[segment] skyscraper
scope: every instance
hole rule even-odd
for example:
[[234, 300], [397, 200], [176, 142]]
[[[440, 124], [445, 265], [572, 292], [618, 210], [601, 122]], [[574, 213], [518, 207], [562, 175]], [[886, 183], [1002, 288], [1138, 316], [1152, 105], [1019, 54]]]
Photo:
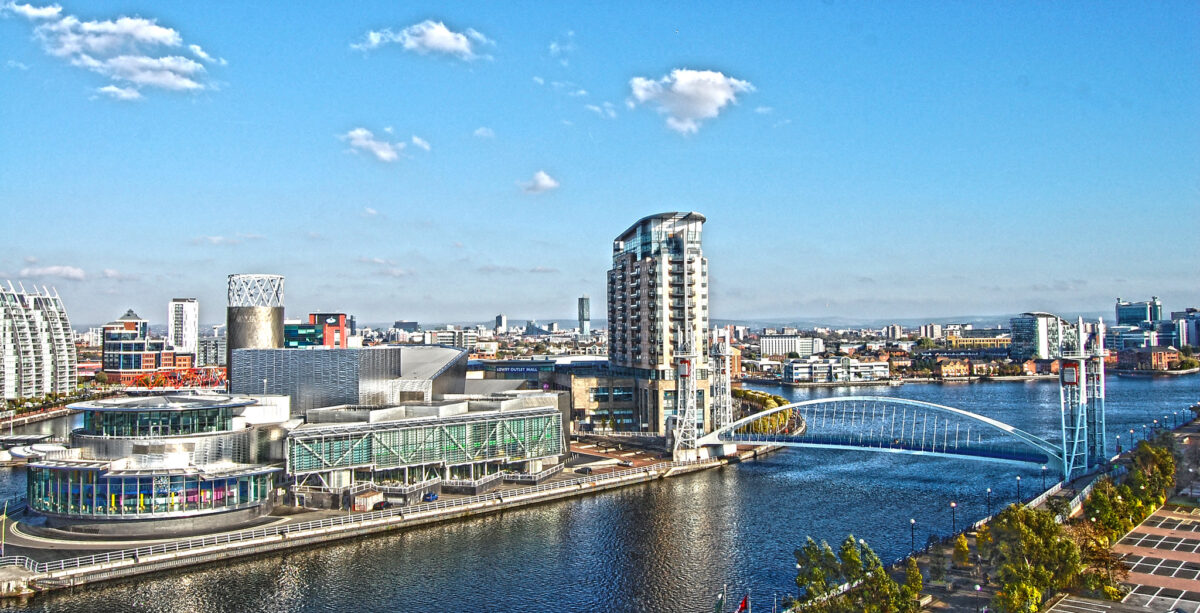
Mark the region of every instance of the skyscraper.
[[168, 309], [168, 345], [174, 348], [177, 353], [188, 353], [196, 356], [198, 349], [198, 303], [196, 298], [175, 298], [170, 301]]
[[[690, 338], [691, 351], [700, 357], [708, 354], [708, 270], [700, 242], [704, 216], [694, 212], [671, 212], [645, 217], [631, 226], [613, 241], [613, 267], [608, 273], [608, 324], [610, 364], [614, 374], [634, 377], [637, 420], [640, 429], [665, 434], [667, 430], [667, 419], [677, 413], [675, 355], [685, 334]], [[700, 419], [707, 425], [709, 419], [709, 374], [706, 366], [698, 364], [690, 374], [695, 382]]]
[[499, 334], [503, 334], [508, 331], [507, 318], [505, 314], [501, 313], [496, 316], [495, 321], [495, 325], [494, 332]]
[[586, 294], [578, 299], [578, 316], [580, 335], [585, 337], [590, 336], [590, 299]]
[[64, 306], [58, 294], [45, 288], [28, 292], [22, 287], [16, 290], [10, 282], [7, 290], [0, 285], [0, 394], [8, 400], [44, 395], [50, 393], [66, 394], [75, 391], [77, 377], [77, 358], [71, 326]]

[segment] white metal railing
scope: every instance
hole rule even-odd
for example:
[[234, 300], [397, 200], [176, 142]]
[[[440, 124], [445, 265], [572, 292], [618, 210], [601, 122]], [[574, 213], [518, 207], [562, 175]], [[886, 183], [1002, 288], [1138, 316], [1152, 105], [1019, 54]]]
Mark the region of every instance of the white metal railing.
[[554, 475], [563, 471], [566, 465], [561, 463], [536, 473], [507, 473], [504, 477], [505, 481], [512, 482], [528, 482], [537, 483], [544, 479]]
[[487, 485], [503, 479], [505, 475], [501, 472], [497, 472], [474, 480], [443, 480], [443, 487], [479, 487]]

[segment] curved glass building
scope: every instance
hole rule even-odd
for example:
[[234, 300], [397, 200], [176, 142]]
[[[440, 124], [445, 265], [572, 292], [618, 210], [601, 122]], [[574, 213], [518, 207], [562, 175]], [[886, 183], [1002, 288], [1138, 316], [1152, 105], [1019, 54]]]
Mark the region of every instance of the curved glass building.
[[286, 420], [287, 408], [259, 406], [251, 398], [217, 395], [172, 395], [90, 401], [70, 406], [84, 412], [84, 426], [71, 434], [72, 449], [30, 464], [27, 491], [29, 509], [44, 517], [48, 527], [80, 532], [116, 535], [178, 534], [185, 531], [204, 531], [246, 523], [270, 512], [277, 473], [283, 469], [266, 463], [272, 424]]

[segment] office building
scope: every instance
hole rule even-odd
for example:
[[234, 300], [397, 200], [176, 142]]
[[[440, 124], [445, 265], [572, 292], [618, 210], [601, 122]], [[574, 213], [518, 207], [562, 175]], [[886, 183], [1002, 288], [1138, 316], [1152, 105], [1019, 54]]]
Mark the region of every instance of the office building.
[[942, 325], [934, 323], [922, 325], [919, 330], [919, 336], [935, 340], [943, 338], [943, 329]]
[[[608, 272], [608, 313], [609, 355], [613, 374], [635, 379], [636, 429], [666, 434], [668, 417], [676, 415], [676, 352], [686, 335], [694, 355], [708, 355], [708, 266], [702, 250], [701, 235], [705, 217], [695, 212], [671, 212], [646, 217], [633, 224], [613, 241], [613, 267]], [[709, 374], [704, 362], [699, 362], [691, 374], [696, 385], [698, 414], [706, 427], [709, 422]]]
[[449, 347], [457, 347], [467, 349], [474, 349], [478, 341], [478, 332], [474, 330], [457, 329], [447, 328], [449, 329], [426, 331], [424, 334], [424, 344], [431, 345], [443, 345]]
[[150, 337], [149, 322], [130, 309], [122, 317], [103, 325], [102, 368], [110, 383], [143, 387], [162, 382], [161, 378], [156, 382], [156, 376], [166, 377], [172, 371], [195, 367], [194, 355], [177, 352], [170, 347], [166, 339]]
[[200, 367], [217, 366], [226, 366], [227, 352], [227, 347], [226, 336], [222, 335], [221, 336], [203, 337], [199, 338], [196, 360], [196, 365]]
[[495, 321], [494, 332], [498, 334], [503, 334], [507, 333], [508, 329], [507, 319], [506, 315], [502, 313], [496, 316]]
[[315, 347], [347, 348], [349, 344], [348, 317], [343, 313], [316, 313], [309, 314], [307, 323], [284, 323], [284, 348]]
[[198, 315], [198, 301], [194, 298], [175, 298], [170, 301], [168, 308], [168, 329], [167, 344], [177, 353], [186, 353], [195, 356], [198, 351], [198, 334], [199, 330]]
[[1150, 301], [1135, 302], [1123, 301], [1117, 297], [1115, 309], [1117, 325], [1139, 325], [1157, 321], [1162, 319], [1162, 304], [1158, 296], [1153, 296]]
[[759, 337], [760, 347], [760, 353], [764, 356], [777, 356], [786, 357], [795, 352], [800, 359], [825, 352], [824, 340], [816, 337], [807, 337], [796, 334], [777, 334], [765, 335]]
[[450, 394], [463, 394], [468, 351], [449, 347], [407, 345], [341, 349], [319, 347], [303, 349], [234, 349], [229, 391], [235, 394], [262, 394], [289, 396], [294, 415], [301, 416], [310, 409], [344, 404], [381, 406], [409, 401], [428, 401]]
[[266, 349], [283, 347], [284, 303], [284, 277], [280, 275], [258, 274], [234, 274], [228, 276], [227, 299], [227, 352], [226, 363], [232, 381], [234, 364], [231, 353], [238, 349]]
[[881, 331], [881, 335], [885, 338], [895, 340], [903, 338], [904, 334], [903, 327], [898, 324], [892, 324], [884, 327]]
[[1062, 344], [1074, 338], [1073, 325], [1058, 316], [1044, 312], [1028, 312], [1010, 320], [1011, 330], [1010, 358], [1020, 361], [1030, 360], [1059, 359], [1062, 355]]
[[415, 332], [419, 332], [421, 328], [418, 322], [415, 321], [399, 320], [394, 322], [393, 327], [400, 331], [412, 333]]
[[7, 289], [0, 285], [0, 390], [5, 401], [50, 394], [68, 394], [75, 392], [77, 380], [77, 355], [69, 320], [64, 306], [57, 292], [46, 289], [28, 291], [14, 288], [10, 282]]
[[825, 358], [810, 357], [806, 359], [789, 359], [783, 364], [782, 375], [783, 381], [792, 383], [811, 382], [839, 382], [872, 381], [887, 379], [890, 373], [888, 362], [867, 362], [847, 357]]
[[203, 530], [235, 527], [268, 514], [280, 467], [271, 465], [275, 458], [282, 459], [282, 445], [277, 443], [278, 453], [270, 454], [271, 440], [282, 440], [283, 433], [277, 429], [289, 416], [282, 398], [261, 406], [255, 399], [215, 395], [171, 395], [108, 399], [74, 404], [70, 408], [83, 412], [83, 427], [71, 433], [71, 450], [29, 463], [26, 495], [30, 511], [45, 518], [48, 528], [111, 536], [176, 536]]

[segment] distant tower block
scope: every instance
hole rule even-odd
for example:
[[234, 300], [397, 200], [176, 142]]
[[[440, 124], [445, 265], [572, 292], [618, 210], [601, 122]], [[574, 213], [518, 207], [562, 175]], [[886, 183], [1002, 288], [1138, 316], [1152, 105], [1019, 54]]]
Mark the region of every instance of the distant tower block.
[[580, 334], [585, 337], [590, 336], [590, 299], [586, 294], [578, 299], [578, 315]]
[[257, 349], [282, 348], [284, 341], [283, 327], [284, 317], [284, 277], [280, 275], [256, 274], [232, 274], [228, 278], [227, 337], [227, 356], [228, 380], [232, 383], [234, 379], [232, 352], [237, 349]]

